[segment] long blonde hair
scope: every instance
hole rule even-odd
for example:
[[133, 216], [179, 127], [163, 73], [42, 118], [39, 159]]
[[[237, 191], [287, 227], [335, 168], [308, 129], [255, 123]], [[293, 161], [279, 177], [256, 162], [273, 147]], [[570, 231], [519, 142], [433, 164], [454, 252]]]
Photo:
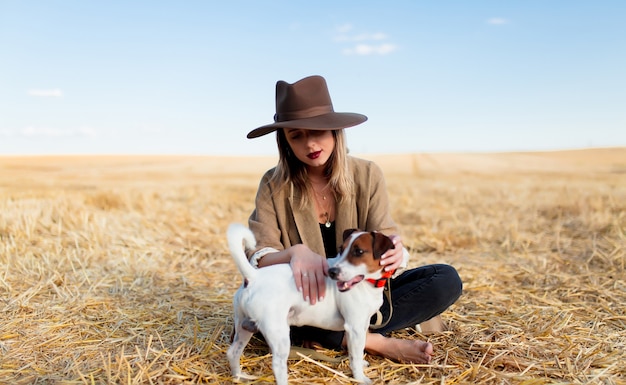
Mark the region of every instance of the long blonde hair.
[[[276, 184], [279, 189], [293, 187], [295, 193], [303, 198], [300, 201], [301, 208], [310, 203], [310, 199], [312, 192], [312, 188], [308, 180], [308, 173], [305, 164], [298, 159], [290, 148], [283, 128], [276, 131], [276, 137], [279, 155], [279, 159], [273, 175], [270, 181]], [[335, 141], [334, 149], [325, 167], [324, 174], [328, 179], [330, 188], [337, 201], [342, 201], [354, 194], [354, 180], [348, 164], [348, 151], [344, 129], [331, 130]]]

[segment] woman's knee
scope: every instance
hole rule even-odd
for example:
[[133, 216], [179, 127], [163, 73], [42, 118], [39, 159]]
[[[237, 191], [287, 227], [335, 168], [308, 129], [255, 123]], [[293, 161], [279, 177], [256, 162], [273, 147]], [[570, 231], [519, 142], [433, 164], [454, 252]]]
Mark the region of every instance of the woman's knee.
[[453, 266], [445, 264], [440, 264], [435, 266], [437, 271], [437, 274], [440, 275], [440, 286], [445, 293], [444, 295], [449, 298], [449, 304], [453, 303], [459, 298], [462, 293], [463, 288], [463, 284], [457, 270]]

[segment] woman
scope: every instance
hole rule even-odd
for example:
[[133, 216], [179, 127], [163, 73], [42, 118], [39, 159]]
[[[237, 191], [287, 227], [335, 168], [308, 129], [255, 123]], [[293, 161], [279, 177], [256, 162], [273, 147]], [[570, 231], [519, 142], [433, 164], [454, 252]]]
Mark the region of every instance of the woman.
[[[428, 342], [387, 337], [391, 331], [412, 327], [425, 321], [434, 319], [458, 299], [462, 289], [462, 283], [455, 269], [448, 265], [431, 265], [403, 271], [407, 267], [408, 255], [390, 213], [385, 181], [380, 168], [374, 163], [349, 156], [343, 129], [363, 123], [368, 118], [360, 114], [334, 112], [324, 77], [312, 76], [291, 84], [279, 80], [276, 85], [276, 107], [275, 122], [252, 130], [246, 137], [255, 138], [275, 131], [279, 154], [278, 164], [263, 176], [257, 192], [255, 209], [249, 219], [249, 226], [257, 238], [257, 249], [246, 251], [251, 263], [259, 268], [279, 263], [290, 263], [296, 284], [306, 300], [313, 304], [323, 299], [326, 289], [324, 280], [328, 270], [327, 257], [334, 257], [341, 242], [341, 235], [345, 229], [356, 228], [368, 231], [381, 231], [392, 238], [395, 248], [382, 255], [381, 263], [386, 271], [395, 271], [394, 277], [390, 279], [383, 306], [372, 319], [373, 324], [366, 340], [366, 352], [401, 362], [428, 363], [432, 358], [433, 346]], [[343, 347], [344, 332], [327, 331], [310, 327], [292, 328], [292, 339], [301, 340], [307, 345], [320, 344], [325, 347], [339, 349]]]

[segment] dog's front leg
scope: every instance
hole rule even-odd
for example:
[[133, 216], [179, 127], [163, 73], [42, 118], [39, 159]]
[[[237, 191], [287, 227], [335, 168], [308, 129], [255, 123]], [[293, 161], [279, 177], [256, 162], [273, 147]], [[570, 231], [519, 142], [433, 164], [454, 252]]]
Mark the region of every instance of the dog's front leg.
[[363, 356], [365, 348], [367, 328], [367, 325], [353, 324], [346, 323], [345, 328], [351, 370], [353, 378], [358, 381], [365, 384], [371, 384], [371, 380], [365, 376], [364, 371], [365, 362]]

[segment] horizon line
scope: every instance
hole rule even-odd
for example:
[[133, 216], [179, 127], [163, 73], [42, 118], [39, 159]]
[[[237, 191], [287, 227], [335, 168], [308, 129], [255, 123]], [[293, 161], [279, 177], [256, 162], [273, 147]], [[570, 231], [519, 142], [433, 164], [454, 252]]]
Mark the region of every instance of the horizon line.
[[[106, 157], [188, 157], [226, 157], [247, 158], [270, 157], [275, 157], [279, 154], [255, 154], [251, 155], [241, 154], [226, 154], [194, 153], [161, 153], [157, 152], [153, 153], [108, 153], [104, 152], [100, 153], [52, 153], [45, 153], [0, 154], [0, 157], [82, 157], [97, 156]], [[594, 150], [603, 150], [626, 149], [626, 145], [618, 145], [614, 146], [600, 146], [578, 147], [554, 149], [518, 150], [473, 150], [451, 151], [412, 151], [390, 152], [350, 152], [349, 155], [362, 156], [368, 155], [375, 156], [389, 156], [400, 155], [423, 154], [504, 154], [527, 153], [564, 152]]]

